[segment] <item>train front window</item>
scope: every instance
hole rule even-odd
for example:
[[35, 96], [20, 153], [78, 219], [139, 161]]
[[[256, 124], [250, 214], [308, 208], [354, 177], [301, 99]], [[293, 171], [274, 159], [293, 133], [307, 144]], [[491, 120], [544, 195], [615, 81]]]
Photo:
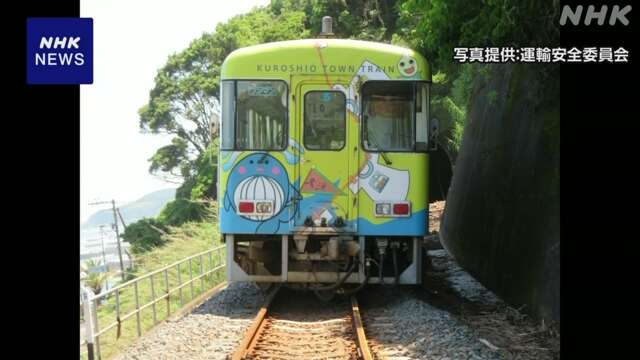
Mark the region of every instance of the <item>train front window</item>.
[[397, 82], [373, 81], [364, 84], [362, 89], [363, 105], [364, 136], [363, 140], [364, 148], [371, 151], [413, 151], [415, 139], [414, 102], [415, 86], [414, 82]]
[[220, 132], [221, 136], [221, 148], [224, 150], [232, 150], [234, 146], [235, 121], [235, 85], [233, 81], [221, 81], [221, 111], [222, 115]]
[[343, 148], [345, 144], [346, 102], [345, 96], [342, 92], [332, 91], [311, 91], [305, 94], [304, 101], [304, 144], [307, 149], [314, 150], [339, 150]]
[[236, 81], [236, 113], [235, 150], [283, 150], [286, 146], [286, 134], [285, 130], [287, 115], [287, 91], [286, 84], [282, 81]]

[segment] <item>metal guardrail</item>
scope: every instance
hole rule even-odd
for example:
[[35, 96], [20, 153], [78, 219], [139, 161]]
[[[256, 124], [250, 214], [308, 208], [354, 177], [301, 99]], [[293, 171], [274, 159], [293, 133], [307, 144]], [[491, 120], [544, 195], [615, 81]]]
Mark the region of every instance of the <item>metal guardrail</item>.
[[[159, 323], [156, 305], [163, 300], [166, 302], [166, 319], [171, 315], [171, 299], [174, 293], [179, 292], [179, 309], [185, 305], [183, 294], [183, 288], [189, 286], [191, 300], [195, 298], [194, 283], [200, 279], [200, 293], [205, 292], [205, 277], [226, 267], [224, 252], [225, 244], [185, 258], [174, 263], [126, 282], [95, 296], [88, 288], [81, 287], [82, 295], [82, 302], [85, 325], [85, 339], [81, 339], [81, 347], [86, 344], [88, 360], [101, 359], [100, 342], [100, 336], [112, 329], [116, 328], [119, 339], [123, 322], [135, 316], [136, 320], [136, 332], [138, 337], [142, 336], [141, 311], [152, 308], [153, 325]], [[116, 320], [106, 325], [101, 328], [98, 321], [98, 309], [102, 300], [107, 300], [115, 295]], [[121, 293], [132, 286], [134, 290], [135, 309], [125, 314], [121, 314]], [[140, 304], [139, 286], [144, 281], [150, 281], [151, 300], [143, 304]], [[189, 279], [183, 282], [181, 274], [181, 265], [187, 263]], [[169, 273], [176, 270], [177, 285], [170, 287]], [[154, 278], [159, 278], [164, 281], [164, 287], [156, 291]], [[203, 269], [203, 258], [208, 258], [208, 270]], [[194, 261], [199, 269], [194, 276], [193, 265]], [[217, 260], [214, 265], [214, 252]]]

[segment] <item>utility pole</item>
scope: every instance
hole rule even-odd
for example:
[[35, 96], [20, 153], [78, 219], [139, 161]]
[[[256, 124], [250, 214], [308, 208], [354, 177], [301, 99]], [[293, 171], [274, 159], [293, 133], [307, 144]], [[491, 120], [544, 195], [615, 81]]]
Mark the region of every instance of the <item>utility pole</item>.
[[124, 230], [126, 231], [126, 226], [127, 226], [123, 218], [119, 208], [118, 207], [117, 212], [121, 221], [123, 225]]
[[121, 271], [121, 276], [124, 283], [125, 280], [125, 274], [122, 256], [119, 231], [117, 215], [116, 213], [117, 211], [115, 205], [115, 200], [111, 200], [112, 205], [113, 215], [115, 227], [117, 244], [118, 250], [119, 259]]
[[114, 223], [115, 227], [114, 227], [116, 234], [117, 245], [120, 265], [121, 272], [121, 276], [123, 281], [125, 280], [125, 274], [121, 248], [119, 230], [118, 225], [117, 210], [115, 204], [115, 200], [112, 199], [110, 202], [107, 201], [90, 203], [89, 205], [95, 205], [106, 204], [111, 203], [112, 207]]
[[104, 225], [100, 225], [100, 237], [102, 246], [103, 264], [105, 266], [105, 270], [108, 271], [108, 266], [106, 261], [106, 257], [104, 243], [104, 229], [103, 231]]

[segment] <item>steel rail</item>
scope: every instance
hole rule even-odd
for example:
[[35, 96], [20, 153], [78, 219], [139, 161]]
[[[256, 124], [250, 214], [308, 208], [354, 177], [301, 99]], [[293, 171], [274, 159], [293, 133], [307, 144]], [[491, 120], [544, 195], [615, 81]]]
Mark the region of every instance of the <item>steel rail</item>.
[[372, 357], [365, 334], [360, 314], [359, 306], [356, 297], [352, 295], [351, 300], [351, 309], [352, 313], [353, 325], [356, 335], [357, 341], [357, 345], [359, 356], [362, 360], [372, 360]]
[[[283, 325], [274, 325], [269, 314], [269, 307], [272, 303], [280, 287], [278, 287], [269, 294], [254, 319], [251, 325], [247, 330], [243, 338], [233, 353], [227, 358], [233, 360], [240, 360], [255, 356], [255, 351], [263, 352], [264, 348], [255, 349], [259, 343], [264, 347], [264, 340], [268, 343], [273, 341], [273, 336], [279, 335], [270, 335], [274, 329], [283, 328]], [[359, 307], [356, 297], [352, 296], [350, 300], [351, 305], [350, 310], [350, 325], [353, 331], [352, 335], [355, 339], [352, 338], [355, 345], [358, 360], [373, 360], [365, 333]], [[283, 358], [295, 358], [299, 356], [309, 356], [291, 349], [289, 357], [283, 355]], [[321, 321], [315, 324], [336, 324], [346, 320], [336, 319]], [[286, 323], [296, 324], [299, 322], [277, 319], [285, 324], [284, 327], [288, 329]], [[314, 332], [308, 329], [302, 331], [307, 333]], [[283, 341], [284, 347], [287, 347], [287, 342]], [[350, 357], [346, 352], [343, 356]], [[268, 340], [269, 336], [271, 336], [272, 340]], [[324, 350], [316, 349], [321, 352]], [[332, 356], [337, 355], [333, 352]], [[356, 354], [351, 353], [353, 357]]]
[[232, 360], [239, 360], [244, 359], [246, 355], [249, 351], [252, 345], [254, 345], [258, 338], [260, 331], [264, 329], [265, 320], [269, 306], [277, 294], [280, 288], [279, 284], [266, 298], [264, 303], [255, 318], [252, 324], [246, 332], [244, 337], [231, 357]]

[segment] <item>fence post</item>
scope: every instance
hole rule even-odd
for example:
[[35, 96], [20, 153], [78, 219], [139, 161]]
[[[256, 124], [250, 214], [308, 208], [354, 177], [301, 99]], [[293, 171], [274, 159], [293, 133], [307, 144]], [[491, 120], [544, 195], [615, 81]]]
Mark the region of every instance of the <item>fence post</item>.
[[190, 286], [191, 294], [190, 301], [194, 299], [194, 290], [193, 277], [192, 264], [192, 260], [190, 257], [188, 261], [189, 268]]
[[[91, 306], [93, 317], [94, 315], [93, 322], [93, 332], [94, 334], [98, 334], [99, 330], [98, 316], [97, 312], [98, 304], [98, 298], [94, 297], [92, 300]], [[100, 337], [98, 336], [100, 335], [95, 335], [94, 344], [95, 342], [95, 351], [97, 355], [98, 360], [101, 360]]]
[[136, 310], [137, 330], [137, 334], [139, 338], [141, 336], [140, 309], [139, 300], [138, 285], [138, 281], [137, 279], [134, 283], [135, 304]]
[[169, 284], [168, 275], [168, 271], [165, 267], [164, 274], [165, 288], [166, 292], [167, 312], [167, 319], [170, 315], [170, 297]]
[[93, 315], [92, 311], [93, 309], [92, 292], [88, 289], [81, 285], [82, 294], [83, 298], [83, 306], [85, 322], [85, 327], [87, 346], [88, 360], [94, 360], [94, 336], [92, 323], [93, 321]]
[[206, 277], [202, 276], [204, 274], [203, 269], [203, 259], [201, 254], [199, 257], [199, 266], [200, 274], [198, 274], [202, 277], [200, 278], [201, 282], [201, 293], [204, 293], [205, 289], [204, 282]]
[[210, 286], [213, 286], [214, 282], [213, 275], [213, 250], [209, 252], [209, 273], [208, 277], [210, 284]]
[[180, 306], [181, 308], [183, 305], [183, 299], [182, 286], [180, 266], [180, 263], [178, 263], [177, 266], [177, 275], [179, 288]]
[[156, 305], [156, 297], [154, 284], [153, 273], [150, 277], [151, 286], [152, 300], [153, 320], [154, 325], [157, 324]]

